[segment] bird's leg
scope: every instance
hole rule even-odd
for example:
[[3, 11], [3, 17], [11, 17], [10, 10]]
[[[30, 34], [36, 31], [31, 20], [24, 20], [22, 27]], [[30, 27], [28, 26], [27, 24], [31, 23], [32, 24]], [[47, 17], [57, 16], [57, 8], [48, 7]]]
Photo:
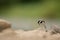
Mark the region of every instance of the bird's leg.
[[46, 25], [45, 26], [45, 31], [48, 32]]

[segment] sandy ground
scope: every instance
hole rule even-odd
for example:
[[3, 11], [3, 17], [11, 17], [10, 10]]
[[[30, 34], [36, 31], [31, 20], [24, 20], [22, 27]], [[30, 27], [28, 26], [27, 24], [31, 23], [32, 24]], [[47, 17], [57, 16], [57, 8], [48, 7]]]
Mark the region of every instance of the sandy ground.
[[29, 31], [17, 30], [12, 30], [8, 29], [6, 30], [4, 31], [6, 32], [0, 32], [0, 40], [60, 40], [60, 34], [54, 34], [52, 36], [50, 32], [46, 32], [41, 30], [33, 30]]
[[11, 29], [7, 29], [2, 32], [0, 32], [0, 40], [20, 40], [16, 33], [17, 32], [13, 32], [15, 31]]
[[18, 31], [18, 33], [20, 37], [20, 40], [60, 40], [60, 34], [57, 34], [51, 35], [50, 32], [41, 31], [35, 30], [31, 31], [27, 31], [25, 32], [23, 31], [19, 33]]

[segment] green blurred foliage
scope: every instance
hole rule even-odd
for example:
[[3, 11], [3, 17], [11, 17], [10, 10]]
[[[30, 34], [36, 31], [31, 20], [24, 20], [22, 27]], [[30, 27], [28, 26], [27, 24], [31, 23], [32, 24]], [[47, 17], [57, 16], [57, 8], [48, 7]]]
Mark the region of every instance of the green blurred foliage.
[[1, 16], [14, 17], [34, 17], [32, 18], [40, 17], [53, 18], [60, 18], [60, 0], [0, 0], [0, 14]]

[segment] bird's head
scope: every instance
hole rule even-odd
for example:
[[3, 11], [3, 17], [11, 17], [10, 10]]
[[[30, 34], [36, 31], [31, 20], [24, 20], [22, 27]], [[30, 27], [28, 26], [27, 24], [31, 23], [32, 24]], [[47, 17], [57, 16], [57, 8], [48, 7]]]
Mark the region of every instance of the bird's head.
[[38, 23], [41, 29], [45, 30], [47, 33], [47, 28], [45, 24], [45, 21], [43, 20], [38, 20]]
[[40, 25], [41, 24], [45, 24], [45, 21], [43, 20], [38, 20], [38, 24]]

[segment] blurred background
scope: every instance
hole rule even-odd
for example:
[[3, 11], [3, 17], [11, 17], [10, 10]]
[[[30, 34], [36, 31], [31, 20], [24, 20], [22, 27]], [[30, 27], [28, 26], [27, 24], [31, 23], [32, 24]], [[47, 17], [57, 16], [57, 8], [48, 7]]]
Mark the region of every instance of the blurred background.
[[38, 20], [40, 19], [44, 19], [46, 22], [47, 27], [49, 28], [49, 26], [53, 24], [60, 25], [60, 20], [59, 22], [60, 18], [60, 0], [0, 0], [0, 18], [3, 19], [10, 21], [12, 24], [12, 28], [14, 29], [18, 29], [31, 30], [39, 27], [37, 23]]

